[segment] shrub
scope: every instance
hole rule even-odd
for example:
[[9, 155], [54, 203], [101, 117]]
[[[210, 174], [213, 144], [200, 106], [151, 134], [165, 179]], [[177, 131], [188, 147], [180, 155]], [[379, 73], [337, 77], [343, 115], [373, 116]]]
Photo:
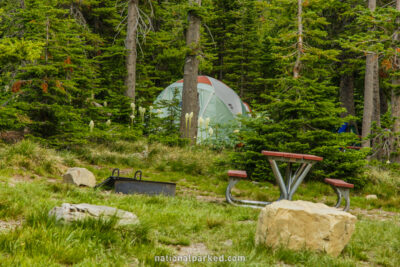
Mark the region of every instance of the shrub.
[[277, 116], [269, 116], [265, 113], [260, 113], [256, 118], [241, 118], [242, 126], [239, 135], [240, 141], [244, 144], [241, 153], [232, 153], [231, 160], [236, 167], [246, 170], [252, 179], [257, 180], [265, 180], [274, 181], [267, 158], [260, 153], [263, 150], [281, 151], [297, 153], [312, 154], [323, 157], [324, 160], [314, 165], [312, 170], [307, 179], [322, 180], [326, 177], [339, 178], [355, 184], [356, 188], [360, 188], [364, 186], [366, 182], [366, 178], [363, 174], [363, 168], [367, 151], [358, 151], [344, 148], [357, 142], [357, 138], [355, 134], [349, 133], [340, 134], [327, 130], [333, 126], [330, 121], [322, 128], [310, 127], [312, 122], [304, 119], [297, 119], [283, 120]]

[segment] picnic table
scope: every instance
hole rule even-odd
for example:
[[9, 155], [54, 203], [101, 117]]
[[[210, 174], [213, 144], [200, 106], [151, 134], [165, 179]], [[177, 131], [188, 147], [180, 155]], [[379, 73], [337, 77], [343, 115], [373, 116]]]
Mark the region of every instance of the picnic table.
[[[317, 162], [323, 160], [323, 158], [317, 156], [305, 154], [300, 154], [283, 152], [267, 151], [262, 151], [262, 154], [266, 156], [269, 161], [275, 177], [276, 181], [279, 186], [281, 192], [279, 200], [283, 199], [292, 200], [292, 198], [297, 189], [309, 172], [312, 166]], [[285, 177], [284, 179], [278, 167], [277, 162], [287, 162]], [[294, 170], [293, 165], [295, 162], [300, 164], [296, 170]]]
[[[274, 175], [281, 192], [278, 201], [283, 199], [292, 200], [292, 198], [297, 189], [309, 172], [312, 166], [317, 162], [323, 160], [323, 158], [317, 156], [304, 154], [270, 151], [262, 151], [261, 153], [267, 157], [270, 163]], [[231, 191], [237, 182], [247, 177], [247, 173], [245, 171], [233, 170], [227, 171], [230, 179], [226, 192], [226, 198], [229, 203], [236, 205], [247, 206], [257, 208], [273, 203], [272, 202], [245, 200], [240, 200], [233, 197]], [[287, 165], [284, 179], [276, 162], [286, 162]], [[294, 169], [294, 164], [299, 164], [298, 169]]]

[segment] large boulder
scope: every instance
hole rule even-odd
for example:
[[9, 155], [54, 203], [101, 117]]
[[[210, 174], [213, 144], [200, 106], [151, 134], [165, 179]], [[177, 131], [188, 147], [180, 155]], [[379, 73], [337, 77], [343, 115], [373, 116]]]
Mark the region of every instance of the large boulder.
[[268, 205], [262, 209], [259, 218], [256, 233], [256, 244], [262, 244], [272, 247], [277, 247], [281, 246], [295, 250], [307, 249], [319, 251], [324, 251], [333, 256], [338, 256], [349, 241], [355, 228], [356, 217], [348, 213], [338, 209], [327, 206], [321, 203], [313, 203], [305, 201], [295, 201], [281, 200]]
[[74, 184], [78, 186], [82, 186], [93, 187], [96, 185], [96, 180], [94, 174], [88, 170], [84, 168], [75, 167], [73, 168], [69, 168], [65, 174], [63, 176], [63, 180], [65, 183], [69, 183]]
[[115, 216], [118, 220], [117, 225], [123, 225], [136, 224], [140, 222], [136, 215], [130, 212], [123, 210], [111, 207], [106, 206], [94, 205], [84, 203], [80, 204], [74, 204], [64, 203], [59, 207], [55, 207], [49, 211], [49, 216], [55, 216], [57, 220], [62, 220], [66, 222], [70, 222], [80, 220], [91, 217], [97, 219], [101, 218], [106, 220], [111, 218]]

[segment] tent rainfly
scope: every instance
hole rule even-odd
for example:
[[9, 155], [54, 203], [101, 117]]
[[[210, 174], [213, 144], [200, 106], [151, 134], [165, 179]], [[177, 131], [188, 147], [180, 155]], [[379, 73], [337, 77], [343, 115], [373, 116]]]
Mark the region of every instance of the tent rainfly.
[[[234, 119], [239, 114], [247, 116], [247, 114], [250, 110], [235, 92], [221, 81], [208, 76], [198, 76], [198, 83], [197, 85], [199, 97], [199, 106], [200, 104], [199, 117], [205, 118], [209, 117], [213, 123], [220, 124], [226, 123]], [[172, 84], [162, 91], [155, 101], [155, 103], [161, 100], [173, 100], [175, 90], [177, 90], [177, 97], [182, 104], [183, 79]], [[162, 110], [164, 115], [166, 115], [166, 110]]]

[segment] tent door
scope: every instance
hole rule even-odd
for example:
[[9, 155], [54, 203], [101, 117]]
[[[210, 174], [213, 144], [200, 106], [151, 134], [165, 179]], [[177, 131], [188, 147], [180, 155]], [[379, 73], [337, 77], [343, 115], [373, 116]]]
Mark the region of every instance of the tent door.
[[212, 92], [206, 102], [204, 106], [203, 104], [203, 109], [201, 111], [199, 115], [199, 117], [203, 117], [205, 111], [211, 100], [215, 93], [213, 92]]

